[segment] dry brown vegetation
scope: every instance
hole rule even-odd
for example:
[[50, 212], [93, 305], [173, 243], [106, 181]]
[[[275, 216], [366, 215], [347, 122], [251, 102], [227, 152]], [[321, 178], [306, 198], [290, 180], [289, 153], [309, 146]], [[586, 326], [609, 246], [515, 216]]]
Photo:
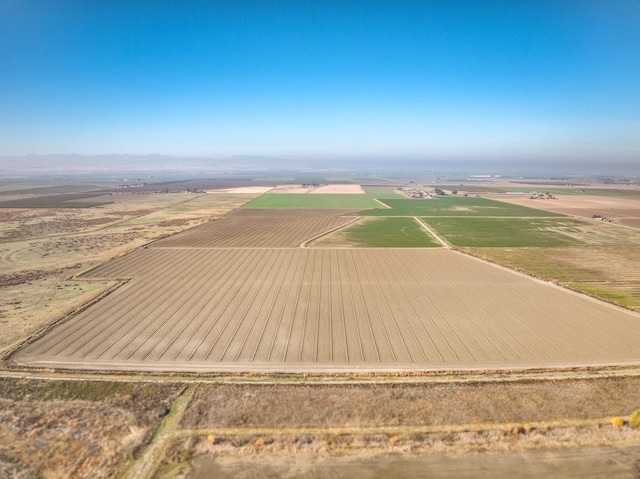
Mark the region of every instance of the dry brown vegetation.
[[190, 429], [259, 428], [330, 428], [405, 427], [503, 423], [546, 422], [567, 419], [597, 419], [613, 415], [628, 416], [640, 402], [640, 377], [581, 379], [536, 381], [458, 383], [438, 384], [431, 383], [409, 384], [366, 384], [334, 385], [267, 384], [263, 385], [235, 384], [199, 385], [180, 423], [180, 427]]
[[13, 477], [13, 471], [27, 477], [71, 477], [80, 478], [115, 477], [147, 442], [183, 387], [179, 385], [166, 385], [79, 381], [46, 381], [15, 379], [0, 379], [0, 472], [4, 466], [9, 473], [1, 477]]
[[[305, 477], [325, 477], [331, 462], [342, 456], [347, 462], [334, 470], [339, 477], [347, 473], [349, 464], [360, 464], [358, 475], [367, 474], [377, 477], [385, 471], [399, 473], [411, 458], [422, 458], [420, 463], [447, 471], [442, 477], [451, 477], [448, 462], [483, 458], [493, 472], [509, 464], [512, 456], [519, 455], [520, 463], [541, 460], [541, 452], [552, 449], [554, 472], [562, 470], [561, 458], [575, 463], [569, 470], [593, 460], [592, 466], [606, 472], [617, 471], [609, 464], [603, 468], [596, 459], [614, 453], [613, 445], [624, 450], [629, 460], [618, 463], [626, 474], [638, 455], [624, 446], [640, 442], [640, 432], [627, 425], [617, 428], [611, 425], [608, 416], [616, 411], [627, 416], [638, 401], [639, 377], [577, 379], [452, 383], [307, 385], [303, 384], [204, 384], [197, 387], [173, 434], [173, 439], [159, 464], [159, 473], [163, 476], [205, 477], [212, 474], [223, 477], [250, 470], [261, 476], [274, 471], [274, 464], [291, 463], [290, 468], [278, 469], [278, 476], [295, 477], [304, 472]], [[388, 465], [388, 454], [402, 453], [402, 460]], [[469, 454], [488, 451], [503, 454], [478, 456]], [[561, 448], [578, 444], [584, 448], [578, 450]], [[240, 467], [240, 461], [249, 463], [249, 467]], [[323, 468], [308, 467], [315, 463]]]

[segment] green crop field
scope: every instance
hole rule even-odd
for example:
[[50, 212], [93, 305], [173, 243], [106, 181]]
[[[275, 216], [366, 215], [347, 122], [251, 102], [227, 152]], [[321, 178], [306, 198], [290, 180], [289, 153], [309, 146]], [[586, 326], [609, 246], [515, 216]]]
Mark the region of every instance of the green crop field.
[[510, 218], [433, 218], [423, 219], [431, 227], [441, 236], [453, 245], [463, 247], [554, 247], [580, 245], [584, 243], [575, 238], [563, 233], [563, 231], [570, 233], [572, 228], [580, 226], [585, 223], [575, 220], [567, 219], [532, 219]]
[[441, 246], [412, 218], [405, 218], [395, 217], [393, 218], [380, 218], [361, 220], [354, 224], [347, 227], [339, 233], [343, 236], [345, 241], [353, 244], [357, 246], [368, 247], [436, 247]]
[[420, 200], [397, 198], [399, 199], [382, 199], [384, 203], [391, 207], [391, 209], [383, 209], [378, 204], [375, 210], [360, 212], [361, 216], [486, 216], [521, 217], [557, 217], [562, 215], [549, 212], [482, 198], [448, 197]]
[[363, 209], [374, 208], [380, 206], [373, 198], [367, 195], [347, 194], [285, 194], [267, 193], [253, 200], [244, 206], [246, 208], [300, 208]]

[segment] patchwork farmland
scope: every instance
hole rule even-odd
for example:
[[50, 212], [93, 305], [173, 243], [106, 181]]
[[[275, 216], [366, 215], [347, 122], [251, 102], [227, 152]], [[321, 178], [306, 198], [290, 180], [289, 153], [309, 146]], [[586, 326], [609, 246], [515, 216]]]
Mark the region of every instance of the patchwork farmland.
[[179, 249], [149, 248], [115, 260], [87, 274], [87, 278], [132, 278], [126, 284], [18, 353], [14, 358], [18, 363], [31, 365], [113, 369], [224, 370], [251, 369], [286, 370], [497, 368], [585, 365], [637, 361], [640, 353], [636, 337], [640, 334], [639, 316], [457, 253], [441, 249], [359, 249], [347, 250], [301, 249]]

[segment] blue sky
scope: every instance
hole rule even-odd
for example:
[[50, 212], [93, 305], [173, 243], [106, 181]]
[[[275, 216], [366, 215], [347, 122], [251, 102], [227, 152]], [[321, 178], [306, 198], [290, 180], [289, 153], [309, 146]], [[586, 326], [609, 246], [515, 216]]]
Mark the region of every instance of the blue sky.
[[69, 153], [88, 154], [159, 154], [219, 158], [242, 155], [318, 158], [533, 160], [640, 161], [640, 0], [508, 1], [183, 1], [0, 0], [0, 155]]

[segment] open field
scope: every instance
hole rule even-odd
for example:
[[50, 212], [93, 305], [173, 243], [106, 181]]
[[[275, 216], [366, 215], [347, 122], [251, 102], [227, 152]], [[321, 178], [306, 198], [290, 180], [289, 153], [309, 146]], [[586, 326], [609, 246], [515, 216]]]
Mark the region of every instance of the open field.
[[376, 209], [360, 212], [361, 216], [420, 216], [426, 217], [433, 216], [489, 216], [512, 217], [531, 217], [558, 216], [558, 214], [510, 204], [484, 198], [469, 198], [448, 196], [425, 200], [409, 199], [386, 199], [382, 201], [392, 209], [382, 209], [378, 203]]
[[[465, 382], [407, 384], [400, 382], [388, 384], [202, 384], [195, 387], [190, 401], [176, 425], [168, 448], [159, 462], [158, 475], [186, 474], [190, 477], [207, 477], [206, 473], [229, 477], [250, 471], [259, 476], [274, 474], [278, 477], [325, 477], [328, 470], [338, 477], [390, 477], [415, 467], [416, 478], [425, 475], [418, 465], [430, 468], [446, 477], [457, 477], [455, 471], [463, 472], [465, 477], [493, 477], [506, 467], [504, 477], [512, 477], [509, 472], [588, 471], [587, 464], [610, 477], [625, 477], [638, 459], [637, 445], [640, 440], [640, 430], [612, 427], [610, 416], [617, 414], [625, 419], [638, 402], [637, 377], [603, 378], [531, 381]], [[488, 471], [473, 471], [471, 465], [480, 459]], [[464, 464], [453, 469], [451, 462]], [[579, 443], [584, 449], [570, 448]]]
[[338, 230], [313, 242], [312, 246], [329, 247], [437, 247], [441, 245], [435, 241], [415, 219], [407, 217], [394, 217], [390, 218], [371, 218], [361, 219], [357, 222], [347, 227]]
[[619, 378], [503, 381], [442, 383], [340, 384], [324, 384], [306, 385], [289, 383], [273, 384], [199, 384], [179, 424], [181, 428], [202, 430], [246, 427], [257, 428], [402, 428], [450, 426], [473, 424], [503, 424], [527, 422], [549, 422], [570, 418], [576, 420], [598, 419], [609, 416], [626, 416], [640, 405], [640, 377]]
[[71, 193], [40, 196], [34, 196], [23, 198], [6, 200], [2, 201], [0, 196], [0, 208], [90, 208], [107, 204], [111, 202], [110, 198], [101, 192], [88, 192], [84, 193]]
[[367, 195], [353, 194], [320, 194], [316, 195], [306, 194], [285, 194], [267, 193], [257, 198], [246, 205], [245, 208], [305, 208], [360, 209], [375, 208], [380, 206], [375, 200]]
[[[421, 232], [413, 218], [363, 218], [313, 242], [313, 248], [295, 248], [318, 233], [347, 222], [362, 208], [237, 208], [263, 190], [251, 186], [238, 195], [238, 182], [202, 180], [201, 185], [215, 183], [211, 194], [118, 193], [110, 197], [114, 202], [97, 208], [51, 209], [0, 209], [0, 352], [69, 313], [60, 323], [3, 362], [0, 383], [0, 476], [35, 477], [236, 477], [239, 473], [278, 477], [425, 474], [475, 477], [524, 475], [593, 474], [609, 477], [635, 477], [639, 460], [640, 430], [629, 426], [629, 414], [639, 407], [640, 316], [444, 248], [395, 249]], [[639, 231], [610, 224], [564, 218], [536, 218], [529, 209], [502, 209], [531, 219], [494, 213], [485, 203], [470, 215], [446, 219], [440, 210], [423, 220], [459, 249], [640, 311]], [[375, 187], [360, 198], [403, 201], [391, 188]], [[626, 425], [613, 427], [610, 416], [620, 416]], [[125, 370], [144, 370], [140, 375], [126, 375]], [[91, 300], [117, 286], [93, 305]], [[8, 378], [22, 375], [46, 380]]]
[[91, 283], [72, 279], [75, 275], [151, 241], [199, 224], [228, 212], [253, 198], [253, 195], [216, 193], [196, 195], [190, 194], [121, 193], [111, 196], [115, 202], [98, 208], [50, 209], [0, 209], [0, 313], [0, 352], [5, 351], [45, 326], [62, 317], [106, 291], [116, 283], [109, 281]]
[[579, 227], [590, 226], [581, 221], [569, 219], [549, 219], [489, 218], [480, 217], [468, 218], [432, 218], [424, 218], [425, 222], [450, 243], [456, 246], [473, 247], [553, 247], [568, 246], [585, 244], [571, 235], [581, 231]]
[[360, 194], [365, 194], [365, 190], [358, 184], [321, 184], [317, 183], [309, 184], [293, 184], [288, 183], [278, 185], [271, 190], [270, 193], [275, 194]]
[[100, 187], [95, 184], [66, 184], [58, 185], [46, 183], [38, 185], [39, 184], [28, 184], [15, 183], [11, 184], [0, 184], [0, 199], [8, 194], [33, 195], [49, 195], [75, 193], [99, 189]]
[[365, 186], [364, 189], [368, 195], [381, 200], [388, 199], [396, 199], [403, 198], [399, 194], [394, 191], [394, 187], [367, 186]]
[[329, 369], [427, 369], [565, 366], [591, 364], [634, 363], [640, 361], [640, 316], [453, 252], [439, 249], [404, 250], [400, 249], [346, 250], [296, 249], [264, 250], [234, 249], [180, 249], [148, 248], [110, 262], [84, 275], [88, 278], [132, 278], [123, 286], [11, 357], [17, 364], [90, 368], [206, 370], [242, 369], [302, 370]]
[[361, 186], [357, 184], [328, 184], [326, 185], [322, 185], [314, 189], [309, 192], [311, 194], [365, 194], [365, 190]]
[[532, 200], [527, 196], [500, 195], [500, 200], [511, 204], [531, 207], [566, 215], [590, 218], [595, 214], [612, 220], [618, 224], [640, 228], [640, 190], [637, 195], [619, 196], [565, 195], [558, 196], [553, 200]]
[[164, 239], [154, 243], [154, 247], [202, 248], [213, 247], [295, 247], [310, 238], [331, 230], [354, 220], [354, 217], [334, 216], [287, 215], [289, 216], [256, 216], [252, 217], [230, 216], [201, 225], [181, 234]]
[[[471, 253], [514, 269], [545, 279], [553, 281], [565, 286], [640, 312], [640, 259], [638, 255], [640, 244], [636, 242], [626, 246], [588, 246], [564, 248], [469, 248]], [[617, 230], [625, 232], [621, 227]]]

